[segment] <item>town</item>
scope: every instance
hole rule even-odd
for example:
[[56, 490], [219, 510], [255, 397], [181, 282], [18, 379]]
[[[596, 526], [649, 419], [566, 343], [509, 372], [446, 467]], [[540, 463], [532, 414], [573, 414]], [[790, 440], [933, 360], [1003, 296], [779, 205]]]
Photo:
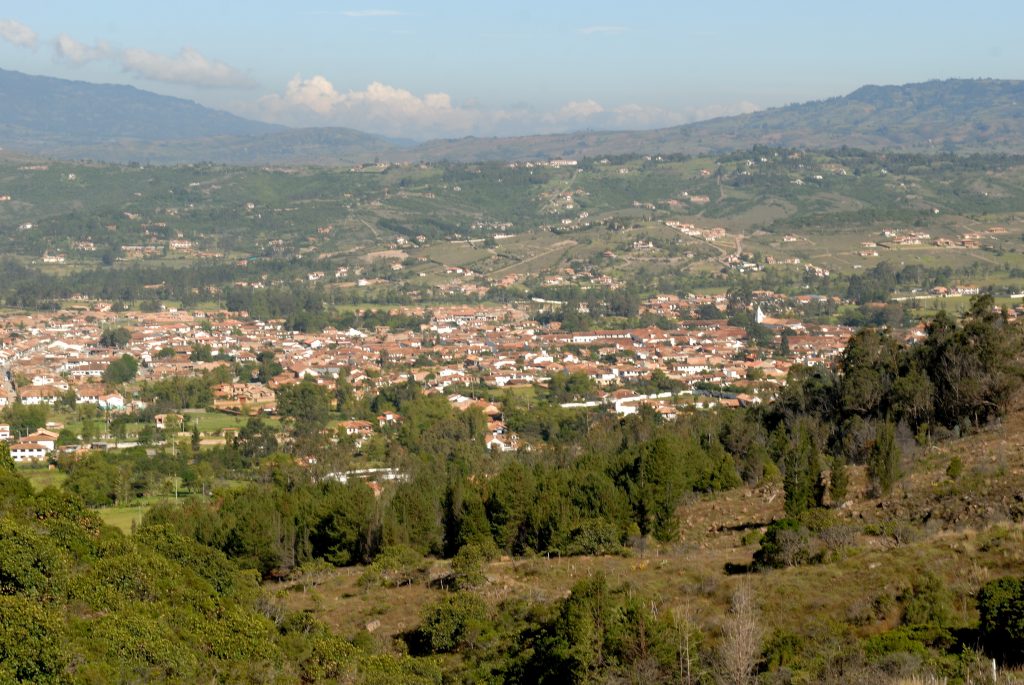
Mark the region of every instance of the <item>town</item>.
[[[81, 415], [75, 408], [90, 407], [109, 424], [112, 416], [146, 413], [147, 403], [135, 395], [139, 385], [172, 378], [191, 378], [222, 369], [224, 381], [214, 384], [207, 411], [239, 418], [201, 435], [204, 444], [224, 443], [247, 416], [275, 416], [277, 390], [308, 378], [333, 392], [340, 379], [358, 395], [373, 394], [388, 386], [414, 381], [427, 393], [445, 394], [455, 406], [468, 406], [474, 391], [545, 387], [559, 374], [584, 380], [583, 393], [563, 397], [563, 407], [599, 407], [626, 416], [646, 405], [668, 420], [682, 411], [754, 404], [770, 399], [785, 381], [791, 365], [831, 364], [842, 352], [854, 329], [838, 324], [806, 324], [796, 319], [767, 317], [759, 304], [754, 304], [753, 320], [764, 333], [753, 341], [748, 328], [728, 324], [725, 294], [687, 297], [660, 295], [643, 302], [642, 312], [656, 314], [672, 326], [614, 330], [561, 331], [559, 322], [540, 324], [536, 319], [537, 303], [393, 308], [388, 317], [424, 321], [408, 330], [392, 330], [383, 325], [370, 330], [328, 328], [316, 334], [287, 330], [282, 320], [258, 321], [232, 312], [173, 310], [130, 314], [112, 311], [107, 302], [47, 314], [7, 315], [0, 322], [0, 360], [6, 385], [0, 392], [0, 405], [45, 406], [54, 409], [45, 427], [21, 435], [0, 424], [0, 437], [9, 440], [15, 461], [45, 460], [56, 448], [61, 435], [63, 451], [88, 450], [91, 441], [107, 446], [111, 435], [66, 431], [60, 418]], [[531, 448], [500, 422], [500, 405], [475, 398], [495, 418], [488, 427], [486, 447], [504, 452]], [[375, 422], [342, 415], [332, 427], [361, 442], [386, 425], [402, 420], [398, 415], [382, 415]], [[756, 300], [781, 308], [790, 299], [770, 292], [757, 292]], [[113, 372], [127, 355], [137, 370], [125, 378]], [[260, 381], [256, 367], [272, 359], [274, 374]], [[923, 324], [903, 332], [907, 342], [923, 336]], [[137, 445], [138, 435], [120, 435], [125, 446]], [[152, 417], [155, 427], [164, 431], [164, 413]]]

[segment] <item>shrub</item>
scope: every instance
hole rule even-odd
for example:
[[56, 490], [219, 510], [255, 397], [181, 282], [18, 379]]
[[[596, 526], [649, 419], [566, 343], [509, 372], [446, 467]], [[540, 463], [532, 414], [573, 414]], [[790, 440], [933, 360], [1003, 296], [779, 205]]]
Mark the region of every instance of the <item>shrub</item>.
[[787, 567], [809, 562], [811, 557], [810, 541], [808, 529], [796, 519], [790, 518], [783, 518], [770, 524], [761, 542], [761, 548], [754, 554], [753, 565], [755, 569]]
[[977, 603], [980, 616], [980, 631], [984, 645], [989, 654], [1010, 663], [1018, 664], [1024, 661], [1024, 578], [1001, 578], [984, 585], [978, 592]]

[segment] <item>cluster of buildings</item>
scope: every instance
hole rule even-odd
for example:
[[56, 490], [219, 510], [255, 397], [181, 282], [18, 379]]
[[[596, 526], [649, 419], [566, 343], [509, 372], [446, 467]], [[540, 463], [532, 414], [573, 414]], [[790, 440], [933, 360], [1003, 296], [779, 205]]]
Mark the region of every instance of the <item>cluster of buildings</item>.
[[[241, 377], [213, 387], [213, 409], [234, 414], [273, 414], [276, 410], [276, 390], [306, 378], [332, 388], [344, 376], [357, 394], [377, 392], [381, 387], [414, 379], [428, 392], [446, 394], [459, 409], [478, 406], [488, 419], [487, 445], [506, 452], [521, 448], [518, 438], [504, 427], [501, 406], [464, 397], [465, 388], [481, 385], [497, 388], [547, 383], [556, 374], [585, 375], [598, 390], [586, 399], [624, 415], [647, 403], [667, 417], [673, 417], [680, 402], [704, 407], [715, 402], [694, 389], [728, 385], [735, 391], [717, 402], [757, 402], [760, 395], [783, 382], [791, 364], [827, 362], [842, 351], [852, 330], [843, 326], [807, 325], [795, 320], [771, 319], [759, 311], [758, 322], [779, 334], [785, 329], [789, 356], [770, 355], [749, 346], [745, 329], [729, 325], [725, 319], [698, 320], [691, 317], [703, 305], [725, 306], [722, 296], [659, 296], [646, 302], [643, 309], [679, 321], [675, 328], [563, 331], [557, 323], [540, 325], [532, 312], [535, 305], [471, 305], [438, 307], [427, 312], [419, 307], [396, 308], [390, 313], [427, 320], [416, 329], [327, 330], [317, 333], [289, 332], [280, 321], [258, 321], [225, 312], [170, 311], [133, 314], [130, 320], [104, 306], [0, 318], [0, 407], [16, 402], [26, 404], [91, 403], [104, 412], [124, 412], [142, 405], [133, 395], [133, 383], [113, 388], [102, 383], [106, 367], [126, 353], [139, 361], [139, 381], [195, 376], [218, 367], [255, 368], [271, 353], [282, 371], [271, 378]], [[349, 417], [337, 426], [359, 442], [402, 418], [386, 414], [371, 422]], [[7, 435], [20, 458], [33, 459], [52, 451], [54, 442], [41, 435]], [[647, 395], [632, 389], [657, 376], [692, 392], [688, 397]], [[114, 349], [99, 345], [104, 330], [125, 325], [131, 332], [124, 348]], [[209, 356], [193, 354], [196, 346], [209, 347], [214, 361], [198, 361]]]

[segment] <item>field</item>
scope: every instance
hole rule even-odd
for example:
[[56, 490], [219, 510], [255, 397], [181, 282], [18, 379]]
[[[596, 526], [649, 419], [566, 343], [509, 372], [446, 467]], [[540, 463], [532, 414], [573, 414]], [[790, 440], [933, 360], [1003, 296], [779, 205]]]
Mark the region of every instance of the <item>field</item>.
[[[235, 278], [248, 277], [238, 258], [253, 260], [252, 274], [260, 274], [266, 260], [306, 260], [287, 277], [304, 280], [307, 269], [340, 267], [370, 271], [389, 288], [435, 286], [453, 281], [452, 268], [470, 269], [485, 278], [556, 272], [571, 264], [588, 263], [628, 281], [641, 265], [655, 271], [715, 272], [722, 257], [733, 252], [780, 262], [795, 258], [847, 275], [881, 262], [951, 269], [959, 279], [980, 268], [984, 283], [1015, 289], [1024, 265], [1024, 161], [1013, 157], [963, 158], [888, 155], [853, 151], [805, 152], [766, 149], [717, 157], [584, 160], [576, 169], [496, 164], [395, 165], [355, 170], [321, 169], [260, 170], [210, 165], [143, 168], [55, 163], [34, 171], [0, 159], [0, 185], [13, 199], [0, 205], [0, 247], [23, 264], [74, 282], [102, 263], [145, 273], [235, 263]], [[714, 243], [685, 237], [663, 224], [670, 219], [704, 229], [724, 227], [729, 237]], [[919, 247], [881, 246], [883, 229], [929, 233]], [[934, 240], [960, 241], [970, 232], [983, 235], [973, 247], [938, 247]], [[123, 261], [125, 244], [149, 250], [144, 258]], [[160, 299], [180, 304], [180, 294], [168, 286]], [[878, 241], [878, 256], [864, 255], [862, 243]], [[43, 254], [62, 254], [63, 264], [43, 264]], [[636, 241], [653, 241], [650, 252], [633, 250]], [[187, 250], [169, 247], [174, 238], [192, 242]], [[225, 278], [212, 269], [206, 278]], [[985, 233], [996, 225], [1006, 232]]]
[[67, 475], [55, 469], [49, 469], [38, 467], [27, 468], [23, 467], [19, 467], [19, 473], [26, 477], [32, 485], [37, 491], [50, 487], [59, 488], [67, 478]]
[[141, 523], [146, 512], [151, 508], [152, 504], [129, 507], [109, 507], [96, 509], [105, 524], [113, 526], [125, 533], [131, 533], [137, 525]]

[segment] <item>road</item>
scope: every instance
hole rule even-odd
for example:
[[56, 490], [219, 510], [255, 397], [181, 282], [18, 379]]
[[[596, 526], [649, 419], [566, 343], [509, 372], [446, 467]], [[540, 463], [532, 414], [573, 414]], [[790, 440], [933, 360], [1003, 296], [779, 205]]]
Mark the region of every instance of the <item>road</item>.
[[506, 272], [510, 272], [530, 262], [541, 259], [561, 250], [577, 245], [577, 242], [573, 240], [564, 240], [554, 244], [549, 250], [542, 253], [527, 258], [509, 266], [503, 267], [490, 273], [490, 276], [494, 277]]
[[13, 402], [15, 395], [15, 389], [11, 379], [9, 367], [5, 365], [0, 365], [0, 389], [8, 394]]

